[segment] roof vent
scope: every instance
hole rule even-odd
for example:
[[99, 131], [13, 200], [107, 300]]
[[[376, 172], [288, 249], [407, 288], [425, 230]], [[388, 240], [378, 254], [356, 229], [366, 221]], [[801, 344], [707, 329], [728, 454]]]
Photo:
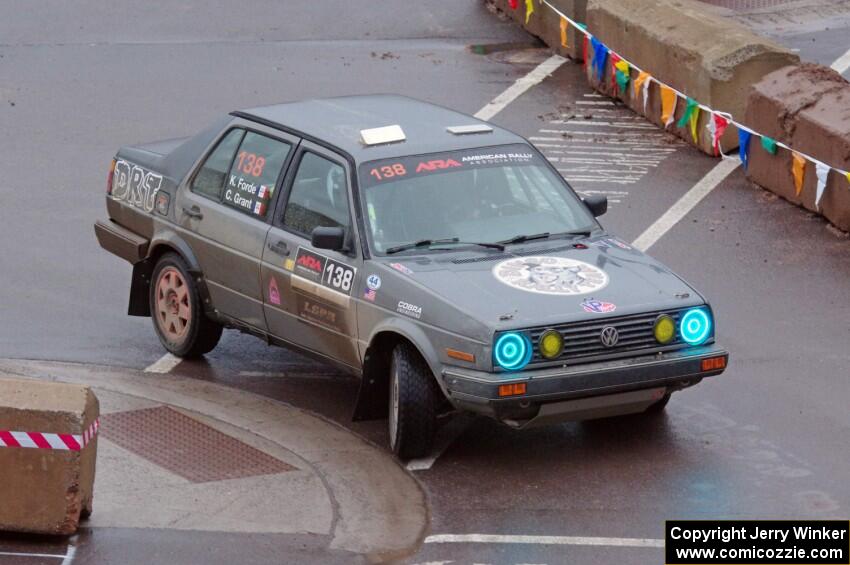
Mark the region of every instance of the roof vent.
[[402, 129], [398, 124], [389, 126], [360, 130], [361, 142], [365, 145], [370, 146], [405, 141], [406, 137]]
[[450, 126], [446, 128], [448, 132], [457, 135], [465, 135], [487, 133], [493, 132], [493, 128], [491, 126], [484, 124], [470, 124], [472, 125]]

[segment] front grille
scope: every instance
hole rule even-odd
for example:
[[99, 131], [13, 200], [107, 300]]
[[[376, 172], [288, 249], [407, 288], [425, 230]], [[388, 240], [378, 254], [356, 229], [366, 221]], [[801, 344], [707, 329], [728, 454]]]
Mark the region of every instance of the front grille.
[[[585, 361], [593, 357], [605, 357], [627, 352], [636, 352], [644, 350], [648, 353], [654, 351], [671, 349], [684, 345], [678, 331], [678, 326], [681, 310], [670, 310], [619, 317], [584, 321], [530, 329], [528, 333], [532, 341], [534, 353], [530, 363], [564, 363], [577, 360]], [[540, 336], [543, 332], [552, 328], [561, 333], [564, 339], [564, 351], [561, 356], [553, 360], [544, 359], [539, 353], [538, 344]], [[670, 315], [674, 320], [677, 330], [673, 340], [669, 344], [660, 345], [654, 337], [654, 324], [658, 316], [664, 314]], [[617, 345], [610, 347], [604, 346], [600, 340], [601, 330], [607, 326], [614, 326], [620, 335]]]

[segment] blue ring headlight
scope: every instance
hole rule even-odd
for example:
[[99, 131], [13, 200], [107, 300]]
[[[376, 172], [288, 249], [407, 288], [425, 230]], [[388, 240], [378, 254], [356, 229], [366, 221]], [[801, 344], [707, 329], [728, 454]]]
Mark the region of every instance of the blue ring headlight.
[[515, 332], [510, 332], [501, 335], [497, 340], [494, 347], [494, 356], [496, 364], [503, 369], [511, 371], [522, 369], [530, 362], [532, 355], [532, 346], [528, 337], [523, 334]]
[[703, 343], [707, 340], [711, 333], [712, 322], [709, 313], [703, 308], [695, 308], [686, 311], [681, 318], [679, 326], [680, 335], [685, 342], [690, 345], [699, 345]]

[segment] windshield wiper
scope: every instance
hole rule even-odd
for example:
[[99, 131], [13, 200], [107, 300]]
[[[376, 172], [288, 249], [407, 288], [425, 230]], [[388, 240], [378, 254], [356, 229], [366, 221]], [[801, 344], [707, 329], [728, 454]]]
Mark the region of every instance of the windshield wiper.
[[505, 248], [503, 244], [499, 243], [468, 242], [463, 241], [456, 238], [434, 239], [425, 239], [410, 243], [391, 247], [386, 250], [386, 254], [392, 254], [407, 250], [426, 247], [430, 247], [434, 245], [454, 244], [463, 245], [475, 245], [487, 248], [496, 249], [503, 252]]
[[501, 244], [508, 245], [522, 243], [535, 240], [546, 239], [555, 236], [566, 236], [589, 237], [591, 233], [591, 230], [588, 229], [584, 230], [577, 230], [554, 233], [546, 232], [530, 235], [518, 235], [512, 238], [498, 242]]

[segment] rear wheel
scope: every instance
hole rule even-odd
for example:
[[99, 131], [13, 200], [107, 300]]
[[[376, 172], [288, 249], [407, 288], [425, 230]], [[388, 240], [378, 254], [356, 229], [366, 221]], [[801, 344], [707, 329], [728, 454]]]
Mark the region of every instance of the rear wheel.
[[150, 291], [150, 309], [155, 330], [163, 346], [171, 353], [179, 357], [198, 357], [210, 351], [217, 345], [222, 333], [222, 326], [207, 318], [201, 309], [201, 301], [197, 286], [182, 258], [174, 253], [167, 253], [160, 258], [154, 269]]
[[436, 413], [437, 397], [433, 374], [416, 349], [406, 343], [401, 343], [393, 349], [390, 371], [389, 427], [390, 445], [393, 452], [402, 459], [421, 457], [428, 454], [432, 446], [436, 428]]

